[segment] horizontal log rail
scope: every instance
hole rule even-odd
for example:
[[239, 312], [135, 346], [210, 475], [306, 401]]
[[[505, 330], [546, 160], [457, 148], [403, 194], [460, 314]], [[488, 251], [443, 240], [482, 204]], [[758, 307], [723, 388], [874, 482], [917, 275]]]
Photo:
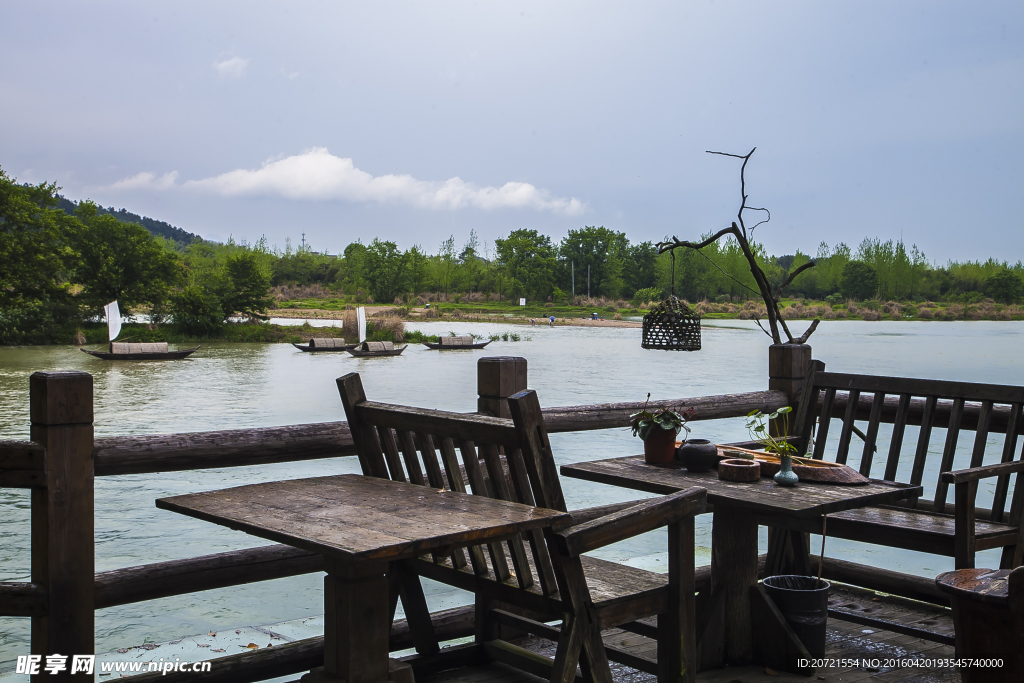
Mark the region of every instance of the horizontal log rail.
[[[266, 464], [356, 455], [347, 421], [275, 427], [172, 434], [96, 438], [93, 453], [96, 476], [137, 474]], [[778, 390], [714, 396], [692, 397], [651, 403], [649, 407], [692, 407], [697, 411], [696, 419], [705, 420], [744, 416], [756, 409], [768, 412], [789, 404], [786, 395]], [[547, 408], [543, 411], [549, 433], [584, 431], [625, 427], [629, 425], [629, 415], [641, 409], [644, 402], [630, 402]]]
[[0, 615], [7, 616], [44, 616], [47, 611], [47, 594], [45, 588], [36, 584], [25, 582], [0, 582]]
[[95, 573], [95, 609], [103, 608], [207, 590], [323, 571], [323, 556], [286, 545], [265, 546], [190, 558], [136, 566]]

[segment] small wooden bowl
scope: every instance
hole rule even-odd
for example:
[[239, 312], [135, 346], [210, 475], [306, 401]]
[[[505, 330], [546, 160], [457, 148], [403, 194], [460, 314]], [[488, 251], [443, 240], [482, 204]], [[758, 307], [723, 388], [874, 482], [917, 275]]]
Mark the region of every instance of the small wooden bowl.
[[722, 480], [740, 482], [753, 482], [758, 480], [761, 475], [761, 468], [760, 463], [751, 460], [741, 459], [727, 459], [718, 463], [718, 478]]

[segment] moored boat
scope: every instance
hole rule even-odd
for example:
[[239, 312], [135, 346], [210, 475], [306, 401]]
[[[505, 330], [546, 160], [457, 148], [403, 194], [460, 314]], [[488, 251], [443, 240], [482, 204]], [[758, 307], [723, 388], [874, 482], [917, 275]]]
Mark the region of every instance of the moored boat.
[[348, 353], [356, 357], [399, 356], [409, 345], [396, 348], [391, 341], [379, 342], [366, 341], [356, 346], [356, 348], [348, 349]]
[[104, 360], [169, 360], [184, 359], [199, 349], [200, 345], [187, 349], [173, 351], [169, 350], [167, 342], [151, 343], [137, 343], [111, 342], [109, 352], [80, 349], [85, 353]]
[[359, 344], [346, 344], [344, 339], [340, 338], [311, 338], [307, 345], [293, 343], [294, 347], [304, 352], [321, 352], [346, 351], [355, 348]]
[[471, 336], [449, 336], [447, 337], [441, 336], [438, 343], [427, 342], [423, 342], [429, 349], [444, 350], [484, 349], [491, 341], [478, 342]]

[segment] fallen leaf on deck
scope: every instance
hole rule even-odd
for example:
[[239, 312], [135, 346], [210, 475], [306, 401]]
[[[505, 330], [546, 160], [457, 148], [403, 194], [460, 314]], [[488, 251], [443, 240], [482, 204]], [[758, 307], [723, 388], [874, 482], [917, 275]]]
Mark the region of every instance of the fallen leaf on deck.
[[225, 649], [212, 649], [211, 652], [225, 652]]
[[169, 644], [177, 644], [181, 643], [183, 639], [178, 639], [180, 640], [170, 641]]
[[780, 675], [779, 673], [772, 669], [766, 666], [765, 670], [765, 674], [776, 677]]
[[435, 493], [444, 493], [445, 491], [445, 489], [442, 489], [435, 491]]
[[127, 653], [129, 649], [130, 648], [120, 648], [116, 651], [119, 653]]
[[235, 631], [236, 634], [240, 634], [241, 632], [241, 630], [240, 629]]
[[210, 647], [210, 644], [198, 644], [198, 647], [204, 647], [202, 648]]
[[207, 634], [212, 637], [216, 637], [217, 633], [212, 631]]
[[258, 649], [258, 645], [257, 645], [254, 643], [250, 643], [246, 646], [244, 646], [248, 649]]

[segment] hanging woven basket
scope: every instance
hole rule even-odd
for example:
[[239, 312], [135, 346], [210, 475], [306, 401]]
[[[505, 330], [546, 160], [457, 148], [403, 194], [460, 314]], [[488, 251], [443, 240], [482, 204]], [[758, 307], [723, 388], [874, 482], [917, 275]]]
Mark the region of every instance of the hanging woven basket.
[[700, 315], [696, 313], [683, 301], [672, 295], [653, 308], [643, 319], [642, 348], [651, 349], [696, 351], [701, 349]]

